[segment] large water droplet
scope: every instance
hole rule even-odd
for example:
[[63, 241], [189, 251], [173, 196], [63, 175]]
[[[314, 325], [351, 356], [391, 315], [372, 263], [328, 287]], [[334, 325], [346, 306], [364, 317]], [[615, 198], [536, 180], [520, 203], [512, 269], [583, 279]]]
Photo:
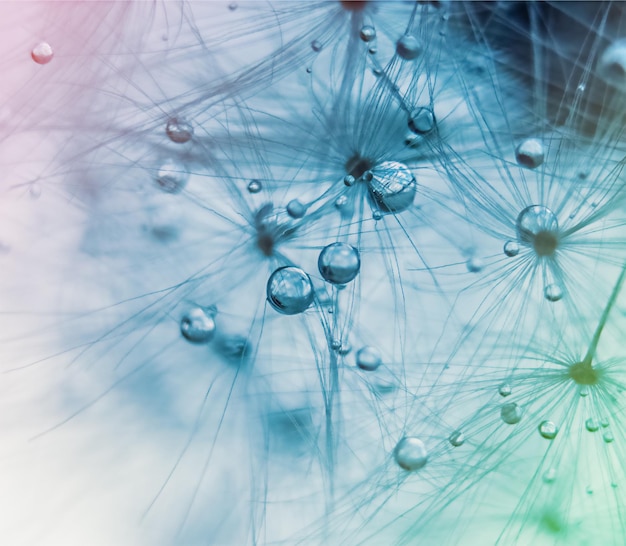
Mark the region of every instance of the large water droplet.
[[267, 284], [267, 299], [271, 306], [277, 311], [286, 315], [292, 315], [301, 313], [307, 309], [313, 301], [314, 297], [314, 291], [310, 278], [302, 269], [292, 266], [285, 266], [274, 271], [270, 277]]
[[518, 216], [516, 223], [516, 229], [519, 242], [528, 246], [532, 246], [536, 254], [541, 257], [553, 255], [558, 245], [558, 222], [554, 213], [546, 207], [541, 205], [533, 205], [522, 210]]
[[551, 440], [555, 438], [558, 433], [558, 428], [552, 421], [546, 420], [541, 422], [538, 428], [540, 434], [543, 438]]
[[288, 203], [286, 208], [287, 212], [291, 217], [295, 219], [299, 219], [303, 217], [306, 213], [307, 207], [297, 199], [293, 199]]
[[420, 43], [415, 36], [411, 35], [404, 35], [396, 42], [396, 53], [402, 58], [406, 60], [413, 60], [417, 58], [422, 51], [422, 47]]
[[407, 166], [401, 163], [393, 161], [388, 161], [382, 163], [371, 170], [372, 177], [368, 184], [369, 190], [373, 199], [384, 212], [400, 212], [410, 207], [413, 203], [417, 189], [417, 184], [412, 172]]
[[544, 149], [541, 140], [530, 138], [521, 142], [516, 149], [516, 161], [522, 166], [533, 169], [541, 165], [544, 161]]
[[364, 346], [356, 353], [356, 363], [359, 368], [365, 371], [375, 371], [382, 363], [382, 357], [379, 351], [375, 347], [369, 346]]
[[189, 341], [195, 343], [207, 343], [213, 338], [216, 328], [216, 324], [212, 314], [208, 313], [204, 308], [196, 307], [188, 311], [182, 318], [180, 324], [180, 329], [183, 336]]
[[450, 435], [449, 440], [450, 444], [455, 447], [458, 447], [464, 444], [465, 440], [465, 438], [464, 434], [460, 431], [455, 431]]
[[519, 423], [522, 417], [522, 411], [516, 402], [512, 402], [503, 405], [501, 409], [501, 418], [504, 423], [513, 425]]
[[37, 63], [41, 65], [47, 64], [52, 60], [54, 53], [52, 47], [46, 42], [40, 42], [32, 49], [31, 54], [32, 59]]
[[402, 468], [408, 471], [413, 471], [418, 470], [424, 467], [428, 460], [428, 454], [424, 443], [420, 439], [413, 437], [404, 437], [399, 441], [394, 450], [394, 457], [398, 465]]
[[598, 65], [598, 74], [609, 83], [617, 87], [626, 88], [626, 39], [620, 39], [613, 43], [604, 51], [599, 60]]
[[189, 174], [182, 163], [173, 159], [169, 159], [162, 164], [157, 173], [156, 183], [161, 190], [168, 193], [177, 194], [183, 190], [189, 179]]
[[166, 133], [170, 140], [175, 143], [180, 143], [180, 144], [188, 142], [193, 137], [194, 131], [193, 127], [189, 123], [182, 119], [178, 118], [172, 118], [167, 122], [166, 129]]
[[318, 268], [320, 273], [325, 280], [333, 284], [345, 284], [353, 280], [359, 272], [360, 268], [360, 258], [358, 250], [346, 243], [337, 242], [326, 246], [319, 255], [318, 264]]

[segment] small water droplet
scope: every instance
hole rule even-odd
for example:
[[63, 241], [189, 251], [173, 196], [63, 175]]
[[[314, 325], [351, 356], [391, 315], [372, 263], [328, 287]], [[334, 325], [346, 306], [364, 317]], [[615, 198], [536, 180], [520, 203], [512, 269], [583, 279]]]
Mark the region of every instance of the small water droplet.
[[546, 420], [541, 422], [538, 428], [540, 434], [543, 438], [551, 440], [557, 436], [558, 432], [558, 428], [552, 421]]
[[588, 396], [589, 392], [589, 390], [587, 386], [581, 386], [580, 389], [579, 393], [581, 397], [585, 397]]
[[377, 48], [373, 46], [368, 49], [369, 54], [373, 55], [377, 54]]
[[404, 437], [399, 441], [394, 450], [394, 457], [398, 465], [405, 470], [410, 471], [415, 471], [424, 467], [428, 460], [428, 453], [424, 443], [420, 439], [413, 437]]
[[303, 217], [306, 213], [307, 207], [298, 200], [294, 199], [288, 203], [286, 208], [287, 212], [291, 217], [295, 219], [299, 219]]
[[524, 167], [531, 169], [537, 168], [539, 166], [544, 162], [544, 150], [543, 143], [539, 140], [534, 138], [530, 138], [522, 141], [517, 147], [515, 153], [518, 164]]
[[553, 468], [551, 468], [545, 471], [542, 477], [544, 483], [549, 484], [553, 483], [556, 479], [556, 470]]
[[32, 59], [38, 64], [43, 65], [47, 64], [53, 59], [54, 53], [52, 47], [46, 42], [40, 42], [32, 49], [31, 54]]
[[333, 284], [345, 284], [353, 280], [359, 272], [361, 263], [358, 250], [346, 243], [337, 242], [326, 246], [321, 252], [318, 259], [318, 268], [320, 273], [325, 280]]
[[532, 247], [538, 257], [552, 256], [558, 247], [558, 232], [559, 228], [556, 216], [551, 210], [544, 206], [540, 205], [532, 205], [522, 210], [518, 216], [516, 222], [516, 229], [519, 243]]
[[275, 310], [286, 315], [295, 315], [303, 312], [312, 304], [314, 297], [314, 292], [312, 283], [309, 277], [302, 269], [292, 266], [285, 266], [274, 271], [268, 280], [266, 293], [268, 301]]
[[519, 246], [516, 241], [511, 241], [511, 240], [506, 242], [503, 248], [504, 252], [504, 254], [508, 257], [514, 257], [518, 255], [520, 250]]
[[341, 345], [341, 346], [337, 351], [339, 355], [345, 356], [351, 352], [352, 348], [350, 344], [344, 341]]
[[545, 287], [544, 292], [545, 299], [551, 302], [556, 302], [561, 300], [563, 296], [562, 289], [558, 284], [551, 284]]
[[350, 175], [346, 175], [344, 178], [344, 184], [349, 187], [354, 185], [356, 181], [354, 176]]
[[313, 40], [311, 43], [311, 47], [314, 52], [318, 52], [322, 50], [322, 46], [323, 47], [321, 42], [317, 40]]
[[376, 38], [376, 31], [374, 27], [370, 25], [364, 25], [361, 29], [359, 35], [362, 41], [366, 42], [370, 42]]
[[216, 324], [212, 315], [202, 308], [196, 307], [188, 311], [182, 318], [180, 324], [180, 330], [183, 336], [189, 341], [195, 343], [207, 343], [213, 338], [216, 328]]
[[598, 422], [593, 418], [590, 418], [586, 420], [585, 424], [585, 428], [590, 432], [596, 432], [599, 428]]
[[184, 189], [189, 179], [189, 174], [182, 163], [173, 159], [169, 159], [162, 164], [157, 173], [156, 183], [162, 191], [173, 194], [178, 194]]
[[333, 339], [331, 343], [331, 349], [334, 351], [339, 351], [341, 348], [342, 344], [341, 340], [337, 339]]
[[464, 434], [460, 431], [454, 431], [449, 437], [449, 441], [452, 446], [457, 447], [458, 447], [464, 444], [465, 440]]
[[417, 185], [416, 180], [411, 171], [406, 165], [393, 161], [386, 161], [375, 167], [371, 170], [372, 178], [368, 183], [370, 194], [381, 210], [387, 212], [400, 212], [405, 210], [413, 204], [417, 189]]
[[522, 411], [518, 404], [514, 402], [509, 403], [505, 404], [501, 407], [501, 418], [504, 423], [512, 425], [519, 423], [522, 417]]
[[482, 271], [484, 267], [484, 262], [479, 258], [474, 256], [467, 260], [466, 265], [468, 272], [473, 273], [477, 273]]
[[257, 179], [252, 179], [248, 184], [247, 188], [250, 194], [255, 194], [259, 193], [262, 189], [262, 185], [261, 181]]
[[397, 41], [396, 46], [396, 52], [398, 56], [406, 60], [414, 60], [420, 55], [422, 51], [422, 47], [420, 43], [415, 36], [411, 35], [404, 35]]
[[512, 391], [511, 387], [507, 384], [502, 384], [504, 385], [500, 386], [499, 391], [500, 396], [505, 397], [511, 395]]
[[307, 67], [306, 70], [307, 73], [310, 74], [312, 73], [312, 69], [311, 67]]
[[435, 117], [432, 109], [425, 107], [421, 107], [410, 113], [408, 124], [410, 130], [417, 134], [422, 135], [426, 134], [433, 130], [435, 126]]
[[612, 433], [613, 432], [606, 430], [603, 434], [603, 439], [605, 443], [611, 443], [614, 441], [614, 437]]
[[228, 8], [230, 11], [234, 11], [238, 8], [238, 4], [235, 2], [231, 2], [228, 7]]
[[383, 215], [382, 214], [379, 210], [375, 210], [372, 214], [372, 218], [376, 221], [377, 221], [381, 220]]
[[345, 207], [348, 201], [346, 196], [345, 195], [341, 195], [336, 199], [335, 203], [335, 207], [339, 209]]
[[379, 368], [382, 363], [382, 357], [379, 351], [375, 347], [369, 346], [364, 346], [356, 353], [356, 363], [359, 368], [365, 371], [374, 371]]
[[170, 140], [175, 143], [186, 143], [193, 137], [194, 131], [193, 127], [185, 120], [178, 118], [171, 118], [166, 125], [166, 133]]

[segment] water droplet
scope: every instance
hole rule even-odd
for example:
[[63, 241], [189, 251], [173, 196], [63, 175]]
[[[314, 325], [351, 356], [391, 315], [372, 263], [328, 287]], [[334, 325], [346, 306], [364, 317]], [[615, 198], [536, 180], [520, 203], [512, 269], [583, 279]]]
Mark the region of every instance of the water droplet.
[[240, 361], [250, 353], [252, 347], [247, 337], [243, 335], [235, 334], [231, 334], [226, 336], [221, 337], [217, 340], [219, 352], [225, 357], [232, 360], [238, 360]]
[[511, 395], [512, 391], [511, 387], [507, 384], [503, 384], [499, 389], [499, 392], [500, 396], [505, 397]]
[[349, 187], [355, 184], [356, 180], [354, 176], [350, 175], [346, 175], [344, 178], [344, 184]]
[[285, 266], [274, 271], [270, 277], [267, 284], [267, 299], [271, 306], [277, 311], [286, 315], [292, 315], [301, 313], [307, 309], [313, 301], [314, 297], [314, 291], [310, 278], [302, 269], [292, 266]]
[[428, 460], [428, 454], [425, 445], [420, 439], [413, 437], [404, 437], [399, 441], [394, 450], [394, 457], [398, 465], [402, 468], [408, 471], [415, 471], [424, 467]]
[[544, 473], [542, 478], [544, 482], [544, 483], [549, 484], [553, 483], [556, 479], [556, 471], [554, 468], [550, 468]]
[[484, 267], [484, 263], [480, 258], [476, 257], [472, 257], [466, 261], [466, 265], [468, 272], [472, 273], [476, 273], [481, 272]]
[[334, 351], [339, 351], [341, 348], [342, 344], [341, 340], [337, 339], [333, 339], [331, 343], [331, 349]]
[[[369, 54], [374, 55], [377, 53], [377, 48], [373, 46], [368, 49]], [[380, 73], [382, 74], [382, 70]]]
[[501, 418], [504, 423], [513, 425], [519, 423], [522, 417], [522, 411], [516, 402], [512, 402], [503, 405], [501, 409]]
[[614, 437], [611, 431], [605, 431], [603, 435], [603, 439], [605, 443], [611, 443], [614, 441]]
[[411, 35], [404, 35], [397, 41], [396, 46], [396, 53], [402, 58], [406, 60], [413, 60], [417, 58], [422, 51], [422, 47], [420, 43], [415, 36]]
[[339, 355], [345, 356], [351, 352], [352, 348], [350, 344], [344, 341], [341, 345], [341, 346], [337, 351]]
[[41, 42], [32, 49], [31, 54], [32, 59], [38, 64], [43, 65], [48, 63], [52, 60], [54, 53], [51, 46], [46, 42]]
[[346, 206], [347, 202], [348, 201], [346, 196], [345, 195], [341, 195], [336, 199], [335, 203], [335, 207], [339, 209], [340, 209]]
[[503, 247], [504, 253], [507, 257], [514, 257], [518, 255], [520, 249], [518, 244], [514, 241], [507, 241]]
[[382, 363], [382, 357], [379, 351], [375, 347], [369, 346], [364, 346], [356, 353], [356, 363], [359, 368], [365, 371], [376, 371]]
[[608, 418], [605, 417], [600, 420], [600, 424], [602, 428], [608, 428], [609, 426], [609, 422]]
[[596, 432], [599, 428], [599, 426], [596, 420], [592, 418], [590, 418], [586, 420], [585, 424], [585, 428], [590, 432]]
[[259, 193], [262, 189], [262, 185], [261, 181], [257, 179], [252, 179], [248, 184], [247, 188], [250, 194], [255, 194]]
[[587, 494], [589, 495], [593, 495], [593, 490], [591, 486], [587, 486], [586, 491]]
[[382, 214], [379, 210], [375, 210], [374, 212], [373, 210], [372, 218], [376, 221], [378, 221], [382, 219]]
[[345, 284], [353, 280], [359, 272], [360, 268], [360, 258], [358, 250], [346, 243], [337, 242], [326, 246], [321, 252], [318, 259], [318, 268], [320, 273], [325, 280], [333, 284]]
[[449, 441], [452, 446], [457, 447], [458, 447], [464, 444], [465, 440], [464, 434], [460, 431], [454, 431], [449, 437]]
[[294, 199], [288, 203], [286, 208], [287, 212], [292, 218], [297, 219], [302, 218], [306, 213], [307, 207], [298, 200]]
[[371, 170], [372, 178], [368, 184], [370, 194], [382, 211], [389, 212], [400, 212], [410, 207], [413, 203], [417, 189], [417, 184], [412, 172], [406, 165], [393, 161], [386, 161], [375, 167]]
[[580, 389], [579, 393], [581, 397], [587, 397], [589, 393], [589, 390], [587, 386], [581, 386]]
[[313, 40], [311, 43], [311, 47], [314, 52], [318, 52], [321, 51], [322, 47], [322, 43], [317, 40]]
[[622, 87], [626, 87], [626, 39], [620, 39], [611, 44], [603, 53], [600, 58], [598, 64], [598, 73], [609, 83], [615, 86]]
[[234, 11], [238, 8], [238, 4], [235, 2], [231, 2], [228, 7], [230, 11]]
[[169, 159], [162, 164], [157, 173], [156, 183], [162, 191], [169, 193], [176, 194], [180, 193], [186, 185], [189, 179], [189, 174], [186, 170], [185, 166], [180, 162], [173, 159]]
[[543, 438], [551, 440], [557, 436], [559, 428], [551, 421], [546, 420], [541, 422], [538, 428], [540, 434]]
[[183, 336], [189, 341], [195, 343], [207, 343], [213, 338], [216, 328], [216, 324], [212, 315], [202, 308], [198, 307], [188, 310], [181, 320], [180, 329]]
[[170, 140], [175, 143], [186, 143], [193, 137], [194, 131], [193, 127], [189, 123], [182, 119], [178, 118], [172, 118], [167, 122], [166, 129], [166, 133]]
[[544, 161], [544, 151], [543, 144], [539, 139], [530, 138], [522, 141], [517, 147], [515, 153], [518, 164], [529, 169], [533, 169], [541, 165]]
[[558, 245], [558, 222], [554, 213], [546, 207], [541, 205], [532, 205], [522, 210], [518, 216], [516, 223], [516, 229], [519, 242], [528, 246], [532, 246], [536, 254], [540, 257], [553, 255]]
[[556, 302], [562, 299], [563, 293], [561, 287], [557, 284], [550, 284], [544, 288], [544, 293], [545, 299], [551, 302]]
[[425, 107], [420, 107], [412, 112], [409, 117], [408, 125], [410, 130], [417, 134], [423, 135], [432, 131], [435, 126], [435, 117], [432, 109]]
[[362, 41], [366, 42], [370, 42], [376, 38], [376, 31], [374, 27], [370, 25], [364, 25], [361, 29], [359, 35]]
[[312, 69], [311, 67], [307, 67], [306, 70], [307, 73], [310, 74], [312, 73]]

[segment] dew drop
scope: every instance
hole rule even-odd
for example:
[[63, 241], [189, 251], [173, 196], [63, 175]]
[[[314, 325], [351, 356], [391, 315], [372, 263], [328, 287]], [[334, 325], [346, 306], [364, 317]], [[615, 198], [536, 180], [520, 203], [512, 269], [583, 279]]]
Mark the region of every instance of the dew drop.
[[312, 73], [312, 69], [309, 67], [307, 67], [306, 70], [307, 73], [310, 74]]
[[402, 58], [406, 60], [413, 60], [417, 58], [422, 51], [422, 47], [420, 43], [415, 36], [411, 35], [404, 35], [396, 42], [396, 53]]
[[337, 242], [326, 246], [321, 252], [318, 259], [318, 268], [320, 273], [325, 280], [333, 284], [345, 284], [353, 280], [359, 272], [360, 268], [360, 258], [358, 250], [346, 243]]
[[234, 11], [238, 8], [238, 4], [235, 2], [233, 2], [229, 4], [228, 8], [230, 11]]
[[457, 447], [458, 447], [464, 444], [465, 440], [464, 434], [460, 431], [454, 431], [449, 437], [449, 441], [452, 446]]
[[213, 338], [216, 328], [216, 324], [212, 314], [207, 313], [205, 309], [197, 307], [188, 311], [182, 318], [180, 324], [180, 329], [183, 336], [189, 341], [193, 343], [207, 343]]
[[162, 191], [173, 194], [178, 194], [184, 189], [189, 179], [189, 174], [183, 164], [176, 160], [170, 159], [163, 163], [157, 172], [156, 183]]
[[339, 209], [340, 209], [346, 206], [347, 202], [347, 197], [344, 195], [340, 195], [335, 201], [335, 207]]
[[512, 392], [511, 386], [507, 384], [503, 384], [499, 389], [499, 392], [500, 396], [504, 397], [508, 397]]
[[417, 134], [423, 135], [432, 131], [435, 126], [435, 117], [432, 109], [426, 107], [422, 107], [415, 110], [410, 114], [408, 124], [410, 130]]
[[482, 271], [484, 267], [484, 263], [480, 258], [476, 257], [472, 257], [466, 261], [466, 265], [468, 272], [473, 273], [477, 273]]
[[406, 165], [393, 161], [386, 161], [375, 167], [371, 170], [372, 178], [368, 183], [370, 194], [383, 212], [400, 212], [406, 209], [412, 205], [417, 191], [417, 184], [412, 172]]
[[586, 420], [585, 424], [585, 428], [590, 432], [596, 432], [599, 428], [599, 426], [596, 420], [592, 418], [590, 418]]
[[558, 245], [558, 222], [554, 213], [546, 207], [541, 205], [532, 205], [521, 211], [516, 221], [516, 231], [519, 242], [528, 246], [532, 246], [536, 254], [540, 257], [553, 255]]
[[189, 123], [182, 119], [178, 118], [171, 118], [166, 125], [166, 133], [170, 140], [175, 143], [186, 143], [193, 137], [194, 131], [193, 127]]
[[346, 342], [343, 342], [337, 351], [339, 355], [345, 356], [349, 354], [351, 352], [352, 348], [350, 344]]
[[349, 174], [344, 177], [344, 182], [345, 186], [349, 187], [354, 185], [356, 181], [355, 177]]
[[301, 269], [294, 266], [285, 266], [274, 271], [268, 280], [266, 293], [268, 301], [275, 310], [286, 315], [293, 315], [301, 313], [307, 309], [313, 301], [314, 297], [314, 290], [309, 276]]
[[287, 212], [291, 217], [295, 219], [299, 219], [303, 217], [306, 213], [307, 207], [298, 200], [294, 199], [288, 203], [286, 208]]
[[556, 302], [562, 299], [563, 295], [561, 287], [557, 284], [550, 284], [544, 288], [544, 293], [545, 299], [551, 302]]
[[31, 54], [32, 59], [38, 64], [43, 65], [48, 63], [52, 60], [54, 53], [51, 46], [46, 42], [40, 42], [32, 49]]
[[322, 46], [323, 47], [321, 42], [317, 40], [313, 40], [311, 43], [311, 47], [314, 52], [318, 52], [322, 50]]
[[512, 402], [503, 405], [501, 409], [501, 418], [504, 423], [513, 425], [519, 423], [522, 417], [522, 411], [516, 402]]
[[[373, 46], [368, 49], [369, 54], [374, 55], [378, 52], [377, 48]], [[382, 70], [381, 73], [382, 75]]]
[[334, 351], [338, 351], [341, 349], [342, 345], [342, 344], [341, 340], [337, 339], [333, 339], [331, 343], [331, 349]]
[[375, 347], [369, 346], [364, 346], [356, 353], [356, 363], [359, 368], [365, 371], [376, 371], [382, 363], [382, 357], [379, 351]]
[[240, 361], [251, 352], [251, 344], [246, 336], [238, 334], [230, 334], [219, 339], [218, 348], [219, 352], [225, 357], [231, 360], [238, 360]]
[[382, 214], [379, 210], [375, 210], [372, 214], [372, 218], [376, 221], [378, 221], [382, 219]]
[[626, 39], [620, 39], [613, 43], [603, 52], [598, 63], [598, 72], [607, 82], [615, 86], [622, 87], [626, 87]]
[[541, 422], [538, 428], [540, 435], [544, 438], [550, 440], [554, 439], [558, 433], [558, 428], [552, 421], [546, 420]]
[[544, 162], [544, 149], [543, 144], [539, 139], [530, 138], [522, 141], [517, 147], [515, 153], [518, 164], [524, 167], [531, 169], [537, 168], [539, 166]]
[[584, 385], [580, 387], [580, 389], [579, 393], [581, 397], [587, 397], [589, 393], [589, 390], [587, 386], [585, 385]]
[[370, 42], [376, 38], [376, 31], [374, 27], [370, 25], [364, 25], [361, 29], [359, 35], [363, 42]]
[[394, 450], [394, 457], [398, 465], [405, 470], [410, 471], [415, 471], [424, 467], [428, 460], [428, 454], [424, 443], [420, 439], [413, 437], [404, 437], [399, 441]]
[[553, 483], [556, 479], [556, 471], [554, 468], [550, 468], [543, 474], [542, 478], [544, 482], [544, 483], [549, 484]]
[[611, 443], [614, 441], [614, 437], [611, 431], [605, 431], [603, 434], [603, 439], [605, 443]]
[[600, 424], [602, 428], [608, 428], [609, 426], [609, 422], [607, 418], [603, 418], [600, 420]]
[[507, 241], [503, 247], [504, 253], [507, 257], [514, 257], [518, 255], [519, 253], [519, 245], [514, 241]]
[[262, 189], [262, 185], [261, 181], [257, 179], [252, 179], [248, 184], [247, 188], [250, 194], [255, 194], [259, 193]]

